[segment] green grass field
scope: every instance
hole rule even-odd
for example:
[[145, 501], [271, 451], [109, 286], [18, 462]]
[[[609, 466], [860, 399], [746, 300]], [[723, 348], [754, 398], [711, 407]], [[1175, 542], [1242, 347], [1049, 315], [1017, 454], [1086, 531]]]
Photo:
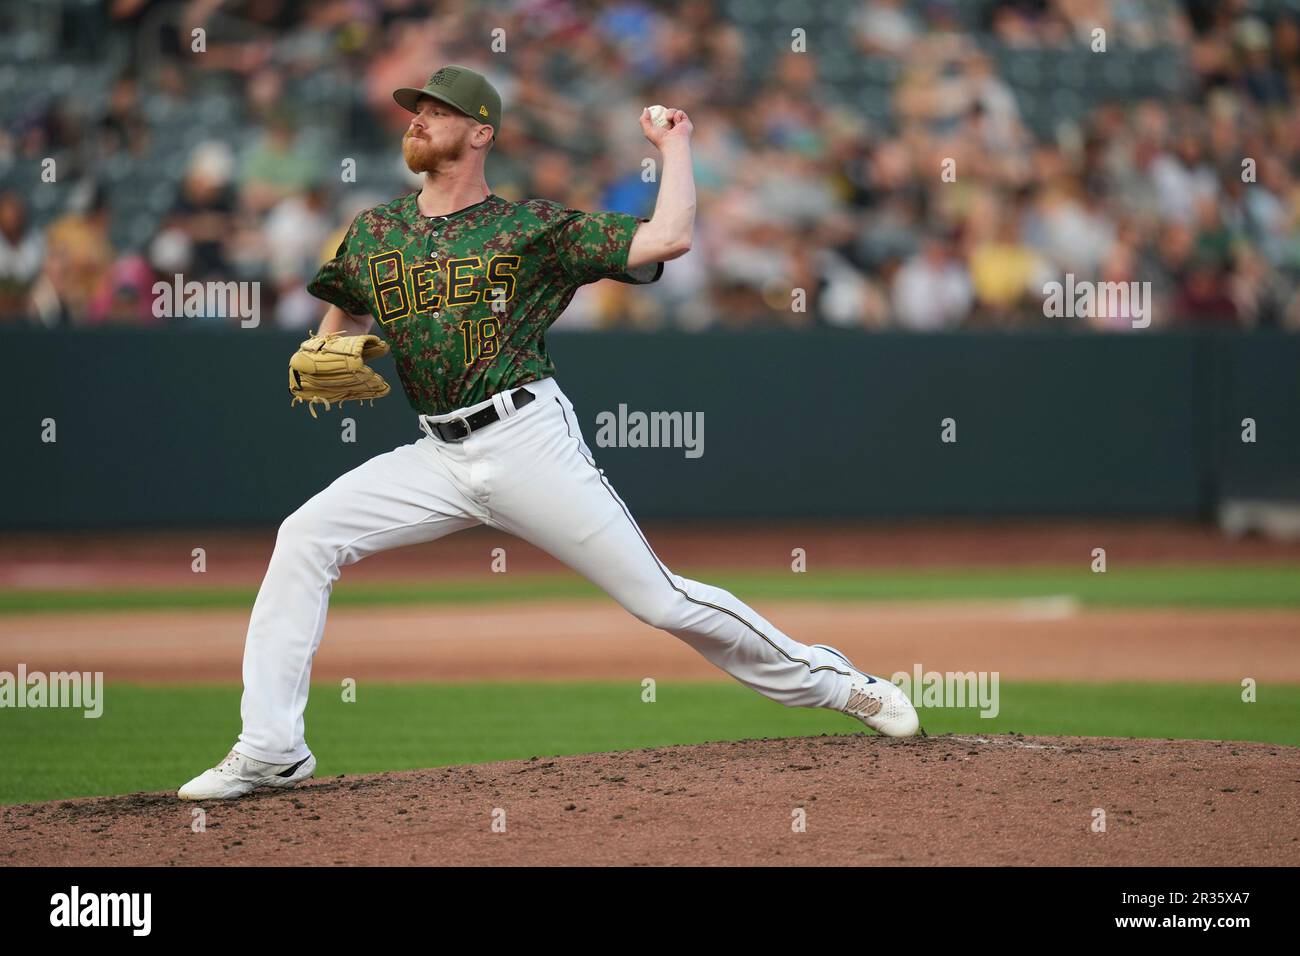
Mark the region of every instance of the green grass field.
[[[1262, 607], [1300, 608], [1300, 564], [1148, 564], [1125, 567], [1112, 562], [1107, 573], [1092, 573], [1085, 563], [1078, 567], [934, 568], [903, 571], [831, 570], [803, 573], [684, 570], [679, 573], [746, 595], [762, 595], [765, 600], [955, 600], [1010, 599], [1067, 595], [1090, 607]], [[337, 607], [598, 598], [605, 598], [598, 589], [576, 575], [504, 575], [427, 583], [392, 583], [342, 580], [337, 586], [331, 604]], [[214, 587], [186, 589], [24, 590], [0, 591], [0, 614], [63, 611], [83, 611], [251, 608], [255, 589]]]
[[[318, 777], [732, 739], [854, 733], [861, 725], [833, 712], [785, 708], [732, 683], [659, 683], [656, 702], [643, 703], [638, 682], [620, 683], [422, 685], [360, 684], [355, 704], [342, 702], [339, 687], [317, 685], [308, 708], [308, 739], [320, 762]], [[103, 716], [93, 720], [69, 710], [8, 710], [0, 723], [0, 804], [130, 792], [171, 790], [223, 757], [239, 730], [239, 688], [232, 686], [158, 686], [108, 685]], [[1242, 703], [1237, 685], [1087, 684], [1002, 684], [997, 718], [982, 719], [976, 710], [922, 709], [921, 716], [928, 733], [986, 733], [1016, 731], [1028, 734], [1253, 740], [1300, 746], [1300, 686], [1261, 686], [1255, 703]]]
[[[656, 703], [642, 703], [637, 683], [413, 685], [361, 684], [357, 703], [343, 703], [337, 686], [317, 686], [308, 711], [309, 740], [320, 761], [321, 776], [734, 739], [858, 732], [859, 724], [838, 714], [781, 707], [731, 682], [660, 684]], [[0, 716], [0, 804], [149, 790], [171, 790], [224, 755], [239, 731], [239, 687], [108, 685], [103, 717], [88, 721], [76, 710], [5, 710]], [[1126, 566], [1112, 561], [1107, 574], [1093, 574], [1087, 567], [943, 568], [901, 571], [811, 571], [807, 574], [693, 571], [682, 573], [762, 600], [1003, 600], [1065, 595], [1093, 608], [1300, 608], [1300, 564], [1207, 564]], [[1238, 685], [1003, 683], [998, 717], [984, 720], [975, 710], [921, 710], [929, 733], [1023, 732], [1028, 734], [1253, 740], [1300, 746], [1300, 686], [1261, 685], [1256, 703], [1242, 703]], [[576, 575], [495, 575], [429, 584], [343, 581], [333, 596], [336, 607], [607, 598]], [[0, 615], [65, 611], [92, 613], [137, 610], [250, 608], [255, 594], [250, 588], [0, 592]]]

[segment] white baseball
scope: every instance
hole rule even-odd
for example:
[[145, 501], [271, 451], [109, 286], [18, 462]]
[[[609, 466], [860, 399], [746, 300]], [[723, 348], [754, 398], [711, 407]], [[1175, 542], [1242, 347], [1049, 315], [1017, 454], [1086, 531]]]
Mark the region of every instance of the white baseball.
[[667, 108], [661, 105], [653, 105], [648, 107], [651, 121], [655, 125], [661, 127], [666, 127], [669, 125]]

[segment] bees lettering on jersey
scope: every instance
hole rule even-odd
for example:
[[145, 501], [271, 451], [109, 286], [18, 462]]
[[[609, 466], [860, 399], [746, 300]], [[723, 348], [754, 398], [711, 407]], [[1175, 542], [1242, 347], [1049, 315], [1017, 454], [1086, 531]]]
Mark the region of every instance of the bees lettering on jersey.
[[369, 257], [368, 264], [376, 308], [375, 315], [383, 325], [388, 325], [412, 315], [426, 315], [438, 311], [485, 303], [498, 310], [513, 299], [516, 289], [515, 274], [521, 262], [521, 256], [512, 254], [491, 254], [485, 264], [481, 256], [450, 257], [408, 266], [402, 250], [393, 250]]
[[[386, 326], [413, 315], [441, 319], [448, 326], [455, 325], [460, 334], [462, 357], [467, 369], [481, 359], [490, 359], [498, 354], [501, 344], [500, 316], [516, 292], [516, 272], [521, 262], [520, 255], [498, 253], [488, 257], [486, 267], [481, 256], [449, 257], [408, 266], [402, 250], [394, 250], [369, 257], [368, 263], [376, 309], [374, 315]], [[488, 316], [459, 319], [451, 310], [485, 303], [493, 311]]]

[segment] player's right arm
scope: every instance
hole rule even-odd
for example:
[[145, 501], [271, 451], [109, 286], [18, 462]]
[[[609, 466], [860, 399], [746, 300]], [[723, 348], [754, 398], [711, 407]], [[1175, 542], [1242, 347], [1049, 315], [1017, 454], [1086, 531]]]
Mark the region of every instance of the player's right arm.
[[360, 335], [368, 333], [372, 327], [374, 321], [373, 316], [368, 315], [360, 316], [350, 314], [336, 305], [331, 305], [320, 325], [319, 334], [323, 336], [335, 332], [342, 332], [347, 335]]
[[683, 256], [691, 247], [696, 209], [696, 195], [690, 146], [693, 124], [685, 112], [677, 109], [668, 110], [669, 127], [657, 127], [650, 121], [648, 109], [643, 111], [640, 121], [644, 135], [662, 153], [663, 169], [655, 209], [651, 219], [638, 227], [628, 251], [627, 268], [632, 269], [651, 263], [663, 262]]

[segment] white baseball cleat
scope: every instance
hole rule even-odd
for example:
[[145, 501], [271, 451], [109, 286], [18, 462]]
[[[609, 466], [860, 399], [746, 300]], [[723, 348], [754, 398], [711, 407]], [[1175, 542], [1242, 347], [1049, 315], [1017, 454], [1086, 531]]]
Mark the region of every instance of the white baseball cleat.
[[253, 759], [232, 750], [221, 763], [196, 777], [181, 787], [177, 794], [183, 800], [216, 800], [237, 798], [261, 787], [288, 788], [312, 776], [316, 767], [316, 760], [311, 754], [294, 764], [273, 764]]
[[888, 680], [870, 675], [856, 668], [843, 653], [827, 645], [819, 644], [814, 646], [835, 655], [851, 670], [851, 686], [849, 698], [840, 711], [860, 720], [879, 734], [890, 737], [914, 737], [920, 729], [919, 718], [913, 705], [903, 690]]

